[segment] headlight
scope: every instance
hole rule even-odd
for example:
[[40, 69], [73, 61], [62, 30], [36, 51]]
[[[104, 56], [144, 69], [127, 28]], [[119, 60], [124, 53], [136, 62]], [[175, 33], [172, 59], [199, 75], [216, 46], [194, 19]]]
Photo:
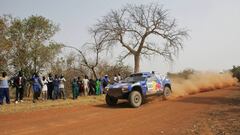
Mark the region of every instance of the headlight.
[[128, 86], [127, 85], [125, 86], [122, 87], [122, 92], [128, 92]]

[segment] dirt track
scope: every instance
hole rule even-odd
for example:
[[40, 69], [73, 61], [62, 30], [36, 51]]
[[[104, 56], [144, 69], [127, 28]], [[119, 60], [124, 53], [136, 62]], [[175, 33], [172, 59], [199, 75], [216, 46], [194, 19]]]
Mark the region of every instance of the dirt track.
[[[197, 127], [197, 122], [204, 122], [211, 117], [209, 114], [215, 110], [227, 110], [236, 109], [230, 113], [233, 113], [237, 115], [228, 115], [236, 117], [234, 119], [240, 120], [240, 105], [239, 101], [240, 89], [239, 87], [233, 87], [224, 89], [201, 93], [163, 102], [158, 96], [147, 100], [149, 102], [136, 109], [132, 108], [126, 103], [120, 103], [117, 107], [111, 108], [108, 107], [104, 104], [93, 106], [82, 106], [60, 109], [41, 110], [30, 112], [0, 115], [0, 129], [1, 135], [8, 134], [22, 135], [29, 134], [43, 134], [41, 135], [49, 134], [53, 135], [58, 134], [82, 134], [80, 135], [89, 134], [93, 135], [102, 134], [106, 135], [123, 134], [177, 134], [209, 134], [211, 133], [209, 128], [205, 128], [201, 131], [195, 131]], [[237, 100], [233, 100], [237, 94], [238, 95]], [[238, 129], [234, 133], [240, 133]]]

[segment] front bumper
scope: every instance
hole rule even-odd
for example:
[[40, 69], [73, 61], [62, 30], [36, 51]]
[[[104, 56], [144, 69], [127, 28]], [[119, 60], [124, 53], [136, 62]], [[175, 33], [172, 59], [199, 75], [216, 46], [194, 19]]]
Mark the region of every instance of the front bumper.
[[110, 88], [109, 90], [108, 88], [107, 94], [110, 96], [118, 98], [123, 97], [127, 92], [128, 94], [128, 89], [122, 88]]

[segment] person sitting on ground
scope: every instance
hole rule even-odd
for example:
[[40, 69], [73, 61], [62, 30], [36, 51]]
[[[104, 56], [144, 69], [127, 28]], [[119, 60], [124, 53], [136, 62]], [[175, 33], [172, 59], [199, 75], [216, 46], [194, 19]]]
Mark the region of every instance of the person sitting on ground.
[[9, 104], [10, 104], [9, 89], [9, 80], [7, 76], [7, 73], [5, 72], [3, 72], [1, 77], [0, 78], [0, 105], [4, 104], [3, 103], [4, 96], [6, 99], [6, 103]]

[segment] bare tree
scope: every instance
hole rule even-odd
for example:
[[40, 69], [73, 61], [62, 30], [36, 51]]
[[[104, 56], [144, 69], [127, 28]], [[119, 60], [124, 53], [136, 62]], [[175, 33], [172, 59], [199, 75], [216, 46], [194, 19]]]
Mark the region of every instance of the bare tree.
[[114, 46], [119, 45], [125, 49], [125, 50], [120, 57], [120, 60], [123, 60], [129, 56], [133, 54], [135, 63], [134, 68], [134, 73], [139, 72], [140, 68], [140, 60], [141, 56], [149, 57], [157, 54], [163, 56], [167, 60], [173, 60], [172, 56], [176, 54], [183, 46], [183, 38], [188, 36], [187, 30], [178, 28], [175, 19], [169, 19], [168, 11], [164, 9], [159, 4], [154, 3], [147, 5], [142, 5], [138, 6], [134, 5], [127, 5], [119, 10], [112, 10], [109, 14], [105, 16], [100, 20], [92, 27], [92, 31], [93, 31], [105, 38], [104, 40], [106, 44], [107, 48], [116, 47]]
[[72, 46], [64, 45], [66, 47], [74, 49], [79, 52], [81, 59], [80, 57], [81, 61], [80, 64], [85, 67], [89, 69], [93, 74], [96, 80], [98, 77], [96, 70], [96, 69], [98, 65], [100, 60], [100, 56], [99, 56], [101, 52], [105, 50], [103, 43], [104, 43], [107, 36], [105, 34], [103, 38], [100, 34], [100, 36], [97, 35], [97, 32], [91, 31], [91, 34], [93, 34], [93, 40], [95, 40], [91, 43], [86, 43], [82, 46], [84, 46], [82, 50]]

